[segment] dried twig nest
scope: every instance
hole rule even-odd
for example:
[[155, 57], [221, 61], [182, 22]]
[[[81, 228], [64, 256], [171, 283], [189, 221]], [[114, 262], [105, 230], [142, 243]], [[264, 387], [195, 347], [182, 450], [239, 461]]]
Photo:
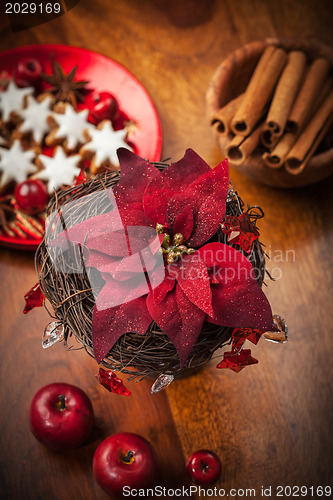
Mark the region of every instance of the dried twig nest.
[[[64, 326], [64, 337], [66, 342], [69, 336], [74, 335], [90, 355], [94, 357], [92, 345], [92, 313], [95, 303], [94, 294], [91, 286], [92, 278], [98, 294], [98, 287], [102, 288], [103, 281], [96, 269], [82, 268], [82, 252], [78, 245], [71, 254], [61, 253], [58, 258], [64, 261], [55, 266], [50, 254], [50, 249], [44, 240], [37, 250], [35, 259], [41, 287], [45, 296], [53, 307], [55, 320]], [[180, 367], [179, 358], [175, 347], [171, 341], [153, 321], [145, 334], [127, 333], [121, 336], [101, 363], [104, 367], [130, 375], [130, 378], [158, 377], [161, 373], [169, 373], [178, 376], [190, 368], [195, 368], [209, 361], [217, 350], [230, 341], [233, 328], [220, 326], [205, 322], [201, 332], [184, 367]], [[48, 210], [48, 214], [61, 213], [61, 207], [66, 203], [66, 226], [71, 227], [81, 222], [83, 213], [85, 219], [111, 210], [111, 206], [106, 195], [100, 202], [100, 193], [115, 185], [120, 180], [120, 174], [115, 172], [106, 172], [87, 182], [58, 193], [51, 201]], [[265, 255], [261, 244], [257, 238], [253, 243], [251, 252], [247, 255], [253, 267], [257, 281], [261, 287], [265, 276]], [[230, 187], [227, 201], [226, 215], [239, 216], [243, 211], [244, 205], [240, 197]], [[257, 219], [264, 215], [258, 207], [249, 207], [247, 211], [251, 221], [255, 226]], [[227, 237], [220, 229], [210, 241], [219, 241], [227, 244]], [[168, 165], [161, 163], [153, 164], [162, 170]], [[94, 194], [99, 202], [94, 203]], [[235, 249], [241, 249], [236, 244]]]

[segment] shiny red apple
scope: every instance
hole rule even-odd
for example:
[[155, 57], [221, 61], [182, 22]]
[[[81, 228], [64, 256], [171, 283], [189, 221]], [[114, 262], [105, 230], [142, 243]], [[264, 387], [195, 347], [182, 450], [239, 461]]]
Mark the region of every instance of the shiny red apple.
[[84, 443], [88, 437], [92, 429], [94, 420], [92, 404], [86, 393], [76, 386], [65, 383], [52, 383], [41, 388], [35, 395], [31, 403], [30, 410], [30, 427], [32, 432], [37, 439], [48, 447], [54, 450], [64, 450], [78, 447]]
[[88, 105], [91, 114], [98, 123], [104, 120], [110, 120], [112, 121], [116, 119], [118, 115], [119, 109], [118, 101], [116, 99], [111, 93], [105, 91], [101, 92], [95, 92], [89, 100]]
[[221, 475], [222, 467], [221, 460], [214, 452], [204, 449], [195, 452], [189, 457], [186, 463], [186, 469], [189, 476], [192, 481], [199, 485], [205, 485], [213, 483], [217, 481]]
[[153, 447], [146, 439], [136, 434], [130, 433], [119, 433], [106, 438], [98, 447], [95, 452], [93, 459], [93, 472], [98, 483], [107, 493], [119, 496], [122, 495], [124, 487], [133, 488], [145, 488], [150, 486], [156, 481], [158, 473], [158, 464], [156, 455]]
[[29, 214], [35, 214], [40, 212], [44, 210], [48, 201], [48, 195], [47, 190], [45, 184], [41, 180], [37, 179], [28, 179], [16, 185], [14, 191], [14, 196], [16, 200], [17, 204], [21, 210]]

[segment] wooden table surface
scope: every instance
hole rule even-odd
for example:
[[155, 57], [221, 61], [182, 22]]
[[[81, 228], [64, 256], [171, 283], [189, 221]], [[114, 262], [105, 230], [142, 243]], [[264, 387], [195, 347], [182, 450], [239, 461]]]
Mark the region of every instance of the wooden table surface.
[[[220, 455], [223, 463], [223, 475], [216, 487], [240, 490], [235, 498], [245, 497], [246, 489], [256, 489], [256, 498], [261, 498], [261, 487], [272, 487], [271, 498], [277, 498], [277, 486], [327, 486], [332, 478], [332, 337], [332, 284], [333, 212], [332, 179], [298, 190], [280, 190], [262, 186], [231, 170], [231, 179], [246, 203], [260, 205], [266, 214], [260, 225], [261, 239], [266, 244], [271, 257], [268, 267], [279, 278], [265, 290], [275, 313], [287, 318], [290, 334], [290, 343], [276, 346], [263, 340], [252, 350], [259, 363], [237, 374], [228, 370], [216, 370], [213, 362], [197, 375], [173, 383], [165, 392], [150, 395], [151, 380], [129, 384], [134, 394], [128, 398], [110, 394], [93, 379], [98, 365], [82, 350], [68, 352], [61, 344], [44, 351], [41, 347], [41, 335], [50, 318], [44, 310], [38, 308], [25, 317], [22, 313], [24, 293], [36, 282], [32, 253], [0, 248], [1, 318], [1, 377], [0, 442], [1, 472], [0, 495], [2, 499], [23, 500], [100, 500], [109, 498], [94, 481], [91, 464], [94, 450], [102, 439], [115, 432], [126, 431], [139, 433], [151, 441], [156, 448], [163, 471], [160, 483], [171, 488], [189, 484], [184, 473], [184, 463], [189, 454], [200, 448], [209, 448]], [[246, 42], [270, 36], [291, 36], [317, 39], [332, 46], [333, 30], [330, 1], [319, 0], [213, 0], [209, 1], [147, 0], [80, 0], [77, 6], [59, 18], [34, 28], [13, 33], [5, 17], [1, 18], [0, 47], [4, 49], [32, 43], [61, 43], [84, 47], [100, 52], [118, 61], [132, 72], [148, 90], [158, 110], [163, 130], [163, 157], [180, 158], [187, 147], [193, 147], [212, 167], [221, 161], [221, 155], [205, 119], [205, 92], [214, 70], [224, 57]], [[37, 442], [29, 431], [28, 410], [32, 396], [42, 385], [56, 381], [77, 384], [90, 395], [95, 409], [96, 425], [90, 441], [78, 451], [60, 454], [51, 452]]]

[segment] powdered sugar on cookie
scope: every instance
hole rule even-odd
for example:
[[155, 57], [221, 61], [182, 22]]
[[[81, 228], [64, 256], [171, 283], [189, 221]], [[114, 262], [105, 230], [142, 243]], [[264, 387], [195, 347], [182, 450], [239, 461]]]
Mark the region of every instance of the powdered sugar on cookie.
[[28, 96], [26, 108], [16, 113], [24, 120], [19, 126], [18, 129], [19, 134], [31, 133], [34, 141], [39, 145], [42, 141], [44, 137], [50, 130], [47, 120], [50, 114], [50, 110], [53, 100], [51, 96], [47, 96], [39, 102], [32, 96]]
[[47, 182], [48, 184], [48, 191], [50, 195], [55, 190], [59, 189], [62, 185], [71, 185], [75, 179], [80, 174], [80, 170], [77, 166], [82, 158], [78, 155], [67, 156], [62, 147], [58, 146], [53, 157], [47, 156], [42, 154], [38, 156], [37, 165], [44, 168], [34, 175], [34, 178], [38, 178]]
[[17, 139], [9, 149], [0, 147], [0, 172], [2, 173], [0, 181], [0, 188], [12, 181], [19, 183], [27, 179], [28, 175], [37, 171], [36, 166], [33, 162], [35, 156], [35, 152], [31, 150], [25, 151], [22, 147], [20, 142]]
[[80, 150], [80, 154], [91, 153], [94, 155], [93, 162], [98, 169], [105, 162], [109, 166], [119, 167], [119, 161], [116, 153], [118, 148], [123, 147], [132, 151], [132, 149], [125, 141], [127, 135], [127, 131], [123, 129], [115, 132], [109, 119], [101, 122], [96, 129], [90, 129], [88, 132], [90, 139]]
[[87, 120], [89, 112], [88, 108], [78, 112], [77, 113], [70, 104], [66, 104], [64, 113], [52, 113], [52, 117], [55, 122], [55, 127], [46, 139], [46, 143], [51, 146], [63, 141], [64, 143], [64, 147], [68, 150], [74, 150], [77, 146], [86, 142], [84, 131], [89, 129], [89, 131], [94, 127]]
[[7, 89], [0, 92], [0, 110], [2, 114], [2, 119], [5, 123], [11, 118], [11, 114], [18, 111], [22, 110], [24, 102], [24, 97], [34, 94], [34, 88], [30, 87], [20, 88], [12, 81], [9, 82]]

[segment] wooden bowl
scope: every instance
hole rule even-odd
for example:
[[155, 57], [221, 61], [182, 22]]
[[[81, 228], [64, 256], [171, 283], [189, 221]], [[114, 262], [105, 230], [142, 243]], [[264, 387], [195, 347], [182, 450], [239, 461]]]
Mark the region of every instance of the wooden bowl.
[[[213, 116], [218, 110], [245, 90], [256, 65], [266, 46], [272, 44], [283, 48], [288, 52], [292, 50], [302, 50], [308, 57], [310, 61], [320, 56], [325, 56], [330, 62], [333, 69], [333, 51], [329, 48], [318, 42], [311, 41], [279, 38], [272, 38], [253, 42], [243, 46], [228, 56], [219, 66], [215, 72], [207, 90], [206, 99], [207, 114], [210, 125]], [[308, 185], [321, 180], [333, 174], [333, 147], [330, 148], [313, 156], [303, 171], [297, 175], [290, 174], [282, 167], [278, 169], [272, 169], [264, 163], [259, 152], [254, 151], [242, 164], [238, 165], [229, 160], [230, 165], [254, 180], [266, 185], [277, 187], [291, 188]], [[224, 156], [226, 156], [226, 149], [230, 142], [230, 136], [224, 136], [215, 132], [216, 138]]]

